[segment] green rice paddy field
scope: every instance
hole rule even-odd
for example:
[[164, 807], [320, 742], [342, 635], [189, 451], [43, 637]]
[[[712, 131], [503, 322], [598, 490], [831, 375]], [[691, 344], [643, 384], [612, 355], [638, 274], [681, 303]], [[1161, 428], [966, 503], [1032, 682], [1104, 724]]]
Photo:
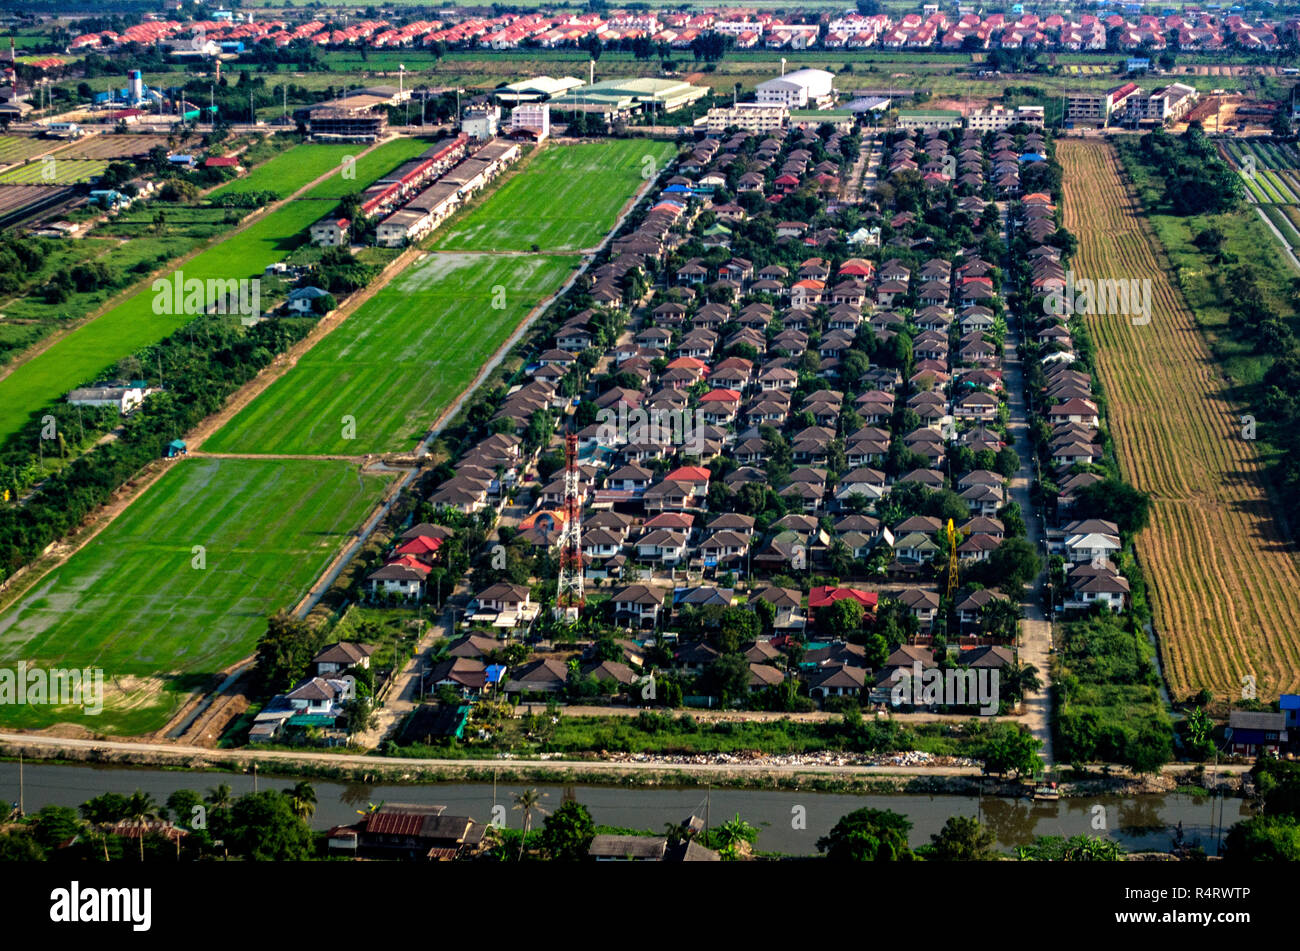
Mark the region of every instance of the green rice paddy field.
[[535, 245], [540, 252], [574, 251], [595, 246], [612, 227], [624, 205], [646, 180], [642, 172], [659, 170], [675, 153], [675, 147], [668, 143], [639, 140], [612, 140], [568, 146], [552, 146], [533, 156], [526, 169], [506, 182], [490, 199], [449, 223], [437, 247], [441, 250], [503, 250], [528, 251]]
[[[91, 380], [124, 357], [161, 340], [190, 321], [190, 315], [157, 315], [153, 309], [154, 294], [147, 283], [134, 295], [21, 364], [0, 381], [0, 440], [14, 433], [29, 416], [74, 387]], [[296, 200], [287, 203], [241, 231], [195, 255], [179, 269], [186, 278], [213, 279], [248, 278], [260, 275], [267, 264], [281, 260], [306, 238], [306, 229], [327, 210], [326, 201]], [[359, 189], [427, 147], [426, 142], [399, 138], [381, 146], [356, 161], [356, 179], [330, 178], [302, 197], [332, 200], [345, 192]], [[302, 171], [301, 185], [317, 177]]]
[[[412, 449], [444, 409], [472, 382], [479, 370], [535, 306], [558, 289], [578, 262], [569, 256], [457, 254], [430, 254], [402, 273], [300, 359], [298, 363], [205, 443], [203, 449], [216, 452], [354, 455]], [[354, 421], [355, 438], [344, 438], [345, 416]]]
[[209, 197], [264, 191], [274, 192], [282, 198], [335, 167], [340, 167], [344, 157], [358, 153], [359, 146], [344, 144], [322, 144], [311, 143], [299, 145], [268, 160], [242, 176], [220, 186], [209, 193]]
[[[268, 615], [296, 603], [381, 494], [390, 476], [360, 475], [354, 466], [336, 461], [183, 459], [82, 550], [50, 574], [0, 618], [0, 664], [9, 667], [24, 659], [30, 667], [102, 667], [107, 704], [102, 716], [83, 718], [79, 711], [45, 706], [0, 706], [0, 724], [36, 729], [60, 720], [74, 720], [97, 732], [140, 733], [159, 729], [182, 698], [185, 689], [254, 652]], [[203, 566], [196, 567], [196, 546], [203, 546]]]
[[[204, 445], [214, 452], [354, 455], [412, 449], [443, 410], [462, 392], [533, 307], [557, 290], [578, 262], [571, 256], [547, 255], [597, 245], [642, 183], [643, 156], [659, 167], [674, 154], [670, 144], [622, 140], [546, 148], [534, 155], [492, 194], [444, 227], [434, 239], [440, 252], [424, 257], [375, 295]], [[541, 254], [460, 253], [456, 252], [528, 251], [535, 244]]]

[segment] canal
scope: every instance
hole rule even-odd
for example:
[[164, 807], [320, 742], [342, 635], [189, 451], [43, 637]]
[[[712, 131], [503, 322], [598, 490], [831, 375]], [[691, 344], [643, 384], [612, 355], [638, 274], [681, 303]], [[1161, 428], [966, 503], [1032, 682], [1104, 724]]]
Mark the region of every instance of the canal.
[[[915, 846], [928, 843], [950, 815], [979, 816], [996, 834], [999, 847], [1010, 850], [1043, 835], [1107, 834], [1131, 851], [1170, 849], [1172, 827], [1181, 822], [1187, 842], [1199, 841], [1208, 854], [1217, 854], [1221, 818], [1223, 829], [1250, 815], [1244, 800], [1192, 796], [1185, 793], [1081, 798], [1047, 802], [953, 795], [881, 794], [865, 795], [730, 789], [529, 784], [543, 793], [542, 807], [550, 812], [570, 796], [586, 806], [597, 824], [660, 832], [694, 814], [716, 825], [738, 814], [760, 830], [757, 849], [788, 854], [816, 854], [816, 840], [828, 832], [840, 817], [858, 808], [892, 809], [912, 820], [911, 842]], [[254, 790], [252, 773], [199, 772], [29, 763], [24, 768], [24, 807], [31, 813], [48, 804], [75, 807], [100, 793], [147, 791], [161, 804], [177, 789], [191, 789], [201, 794], [225, 782], [237, 796]], [[312, 824], [319, 830], [353, 822], [374, 803], [443, 804], [449, 812], [488, 822], [496, 815], [513, 828], [522, 827], [522, 814], [512, 808], [515, 795], [525, 787], [519, 784], [453, 783], [410, 785], [361, 785], [311, 779], [319, 801]], [[0, 801], [18, 801], [19, 765], [13, 762], [0, 763]], [[256, 779], [258, 789], [285, 789], [296, 779], [261, 776]]]

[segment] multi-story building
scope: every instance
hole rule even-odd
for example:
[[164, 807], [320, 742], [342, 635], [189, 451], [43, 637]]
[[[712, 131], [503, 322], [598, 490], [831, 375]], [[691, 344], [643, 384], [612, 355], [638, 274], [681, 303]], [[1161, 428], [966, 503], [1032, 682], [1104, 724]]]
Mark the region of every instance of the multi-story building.
[[704, 125], [708, 132], [720, 132], [733, 127], [756, 133], [776, 131], [785, 125], [789, 116], [789, 109], [782, 104], [758, 102], [746, 102], [724, 107], [711, 108], [700, 124]]
[[1116, 110], [1113, 116], [1114, 120], [1126, 123], [1162, 125], [1166, 123], [1178, 121], [1192, 109], [1198, 98], [1197, 90], [1185, 84], [1175, 83], [1148, 93], [1140, 93], [1130, 96], [1121, 109]]
[[1103, 92], [1090, 90], [1066, 94], [1065, 122], [1092, 124], [1103, 126], [1108, 125], [1112, 115], [1126, 103], [1130, 97], [1140, 93], [1139, 87], [1133, 83], [1126, 83], [1111, 90]]
[[1012, 109], [996, 104], [984, 109], [978, 109], [967, 115], [967, 124], [970, 129], [978, 131], [1000, 131], [1020, 123], [1041, 128], [1044, 123], [1044, 106], [1023, 105]]
[[898, 114], [898, 127], [904, 129], [920, 129], [924, 131], [953, 129], [961, 127], [962, 117], [960, 112], [948, 110], [900, 110]]
[[526, 131], [533, 133], [539, 142], [549, 137], [550, 127], [550, 106], [546, 104], [534, 103], [521, 103], [512, 110], [510, 116], [510, 129], [511, 133]]

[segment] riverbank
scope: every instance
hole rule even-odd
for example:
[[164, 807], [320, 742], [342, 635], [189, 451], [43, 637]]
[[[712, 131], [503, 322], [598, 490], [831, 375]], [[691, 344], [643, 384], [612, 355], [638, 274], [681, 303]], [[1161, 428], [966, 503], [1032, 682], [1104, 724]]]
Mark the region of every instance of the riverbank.
[[[53, 764], [110, 766], [208, 772], [232, 772], [361, 783], [421, 784], [455, 782], [557, 783], [635, 787], [716, 787], [751, 790], [801, 790], [861, 794], [920, 794], [1027, 798], [1024, 783], [983, 776], [978, 765], [896, 765], [813, 761], [789, 762], [777, 757], [674, 758], [628, 757], [592, 759], [514, 759], [449, 760], [387, 757], [346, 753], [203, 749], [0, 734], [0, 760], [16, 761], [20, 752], [25, 760]], [[1120, 795], [1166, 794], [1185, 787], [1239, 796], [1246, 765], [1219, 766], [1211, 783], [1196, 766], [1171, 767], [1154, 777], [1134, 777], [1119, 769], [1073, 777], [1059, 785], [1062, 798]]]

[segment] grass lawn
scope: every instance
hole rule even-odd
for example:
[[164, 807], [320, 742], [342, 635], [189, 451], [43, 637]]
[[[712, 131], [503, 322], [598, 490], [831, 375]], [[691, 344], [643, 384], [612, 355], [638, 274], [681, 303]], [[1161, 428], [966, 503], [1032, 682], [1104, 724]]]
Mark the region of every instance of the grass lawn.
[[[430, 254], [398, 276], [307, 354], [288, 372], [203, 445], [205, 450], [219, 452], [360, 454], [411, 449], [533, 307], [560, 287], [577, 260], [566, 256]], [[343, 439], [344, 416], [355, 418], [355, 438]], [[504, 288], [504, 308], [491, 307], [496, 287]]]
[[541, 252], [578, 250], [594, 246], [609, 231], [626, 202], [644, 181], [643, 168], [659, 169], [674, 155], [675, 147], [668, 143], [632, 140], [611, 140], [570, 146], [550, 146], [532, 157], [526, 170], [508, 180], [492, 197], [449, 224], [438, 248], [446, 250], [530, 250], [535, 244]]
[[[35, 728], [73, 718], [97, 732], [140, 733], [161, 727], [188, 687], [254, 651], [267, 616], [296, 602], [380, 495], [388, 476], [362, 476], [345, 463], [274, 460], [221, 460], [194, 458], [182, 460], [98, 536], [0, 618], [0, 662], [9, 667], [24, 659], [30, 666], [103, 667], [106, 711], [93, 719], [51, 706], [0, 706], [0, 724]], [[195, 567], [195, 546], [204, 546], [206, 566]]]
[[340, 167], [344, 156], [357, 154], [359, 146], [346, 144], [301, 144], [266, 161], [243, 176], [218, 187], [208, 195], [213, 198], [231, 194], [242, 194], [260, 191], [271, 191], [283, 198], [335, 167]]
[[[28, 417], [76, 386], [92, 380], [122, 358], [164, 338], [193, 319], [190, 315], [157, 315], [153, 309], [155, 294], [146, 284], [138, 292], [88, 324], [78, 328], [40, 354], [15, 367], [12, 373], [0, 380], [0, 441], [15, 432]], [[306, 229], [329, 210], [325, 202], [298, 200], [285, 205], [245, 229], [199, 253], [179, 269], [186, 279], [242, 279], [261, 275], [266, 265], [281, 260], [306, 238]], [[420, 140], [396, 139], [357, 161], [355, 179], [333, 178], [314, 188], [304, 198], [334, 199], [347, 191], [358, 190], [428, 146]]]

